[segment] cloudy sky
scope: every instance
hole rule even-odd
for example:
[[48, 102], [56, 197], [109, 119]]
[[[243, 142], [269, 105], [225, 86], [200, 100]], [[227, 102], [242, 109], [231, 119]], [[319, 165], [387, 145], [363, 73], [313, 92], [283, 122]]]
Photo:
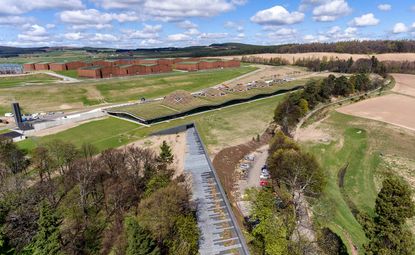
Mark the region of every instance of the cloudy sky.
[[415, 39], [415, 4], [413, 0], [386, 1], [376, 0], [298, 0], [290, 1], [256, 0], [0, 0], [0, 45], [17, 46], [90, 46], [126, 48], [140, 48], [195, 45], [207, 45], [212, 43], [237, 42], [266, 45], [287, 43], [324, 42], [358, 39]]

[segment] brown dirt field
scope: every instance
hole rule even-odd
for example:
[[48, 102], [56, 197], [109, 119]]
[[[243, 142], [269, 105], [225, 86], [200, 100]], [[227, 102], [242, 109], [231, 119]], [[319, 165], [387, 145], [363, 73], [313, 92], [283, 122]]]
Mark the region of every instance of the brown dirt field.
[[[326, 57], [328, 58], [333, 57], [345, 60], [349, 59], [351, 56], [355, 60], [362, 58], [368, 58], [374, 55], [381, 61], [406, 61], [404, 60], [411, 61], [415, 61], [415, 54], [411, 53], [399, 53], [377, 54], [367, 54], [369, 55], [361, 54], [352, 54], [336, 53], [320, 52], [315, 53], [308, 53], [286, 54], [272, 54], [274, 53], [266, 54], [256, 54], [251, 56], [254, 56], [266, 58], [272, 58], [279, 57], [284, 59], [292, 63], [299, 59], [304, 58], [321, 58]], [[227, 59], [240, 58], [243, 56], [226, 56], [221, 58]]]
[[151, 136], [143, 140], [138, 141], [130, 144], [127, 146], [137, 146], [141, 148], [148, 148], [153, 150], [157, 153], [161, 152], [160, 151], [160, 147], [165, 140], [172, 149], [172, 152], [174, 156], [174, 161], [172, 166], [176, 171], [175, 175], [176, 177], [184, 173], [184, 164], [186, 149], [186, 133], [180, 133], [176, 135], [152, 136]]
[[395, 86], [392, 91], [395, 92], [415, 97], [415, 75], [401, 74], [392, 74], [392, 75], [395, 79], [396, 83]]
[[230, 82], [223, 83], [230, 86], [234, 86], [238, 84], [245, 84], [253, 81], [257, 81], [262, 80], [264, 81], [276, 78], [283, 78], [287, 76], [294, 77], [302, 76], [307, 75], [311, 73], [302, 68], [290, 66], [277, 66], [257, 65], [253, 65], [259, 68], [259, 70], [253, 72], [240, 78], [235, 79]]
[[342, 107], [336, 110], [342, 113], [361, 117], [384, 122], [412, 130], [415, 130], [415, 99], [411, 97], [407, 96], [394, 94], [390, 94], [385, 96], [374, 98], [367, 100], [354, 104]]

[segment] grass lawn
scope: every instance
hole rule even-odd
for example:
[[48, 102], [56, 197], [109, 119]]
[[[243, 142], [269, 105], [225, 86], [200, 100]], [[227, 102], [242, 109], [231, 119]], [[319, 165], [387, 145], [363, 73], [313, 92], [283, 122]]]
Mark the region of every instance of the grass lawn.
[[154, 132], [186, 123], [195, 122], [198, 127], [205, 142], [211, 152], [215, 152], [219, 149], [245, 142], [260, 133], [264, 131], [272, 119], [274, 109], [278, 103], [282, 100], [283, 96], [280, 96], [244, 104], [206, 113], [172, 121], [167, 123], [162, 123], [154, 125], [150, 127], [146, 127], [112, 117], [83, 124], [79, 126], [53, 135], [37, 138], [31, 138], [25, 141], [19, 142], [19, 146], [30, 151], [38, 145], [54, 139], [59, 139], [71, 142], [80, 147], [83, 143], [91, 143], [97, 147], [100, 151], [110, 148], [118, 147], [132, 142], [138, 140], [144, 139], [150, 134]]
[[30, 75], [16, 76], [0, 77], [0, 89], [5, 88], [12, 88], [18, 86], [26, 86], [34, 84], [52, 83], [53, 82], [57, 80], [58, 80], [58, 78], [45, 74], [34, 74]]
[[257, 69], [257, 68], [249, 66], [244, 66], [239, 68], [222, 69], [187, 73], [179, 72], [158, 75], [138, 76], [131, 78], [109, 80], [106, 82], [101, 82], [96, 84], [97, 89], [108, 102], [115, 102], [137, 100], [143, 97], [148, 98], [155, 98], [163, 96], [177, 90], [183, 90], [193, 92], [209, 87], [213, 86], [232, 79], [253, 71]]
[[[305, 148], [317, 157], [328, 176], [328, 183], [323, 196], [319, 203], [314, 206], [322, 216], [319, 220], [323, 225], [327, 225], [342, 237], [346, 244], [346, 231], [350, 236], [353, 242], [361, 251], [366, 239], [362, 228], [353, 216], [351, 208], [356, 208], [362, 212], [373, 215], [375, 199], [380, 188], [380, 180], [386, 169], [382, 155], [393, 157], [397, 156], [411, 158], [415, 153], [415, 136], [383, 123], [332, 112], [329, 118], [320, 123], [319, 127], [328, 132], [334, 137], [335, 141], [329, 144], [315, 143], [304, 143]], [[348, 165], [344, 179], [344, 186], [340, 189], [338, 173], [340, 169]]]
[[117, 112], [125, 112], [133, 114], [135, 116], [143, 118], [148, 120], [153, 118], [162, 117], [180, 112], [185, 112], [194, 109], [198, 107], [212, 105], [219, 105], [231, 100], [249, 98], [261, 94], [272, 93], [284, 89], [288, 89], [296, 87], [296, 86], [305, 84], [307, 80], [298, 80], [296, 81], [289, 82], [282, 84], [280, 84], [269, 87], [250, 89], [252, 90], [241, 92], [232, 92], [227, 94], [223, 96], [211, 97], [195, 97], [191, 102], [184, 104], [174, 104], [172, 103], [168, 104], [162, 101], [157, 101], [144, 104], [140, 104], [116, 108], [112, 109], [112, 111]]
[[2, 129], [1, 131], [0, 129], [0, 134], [4, 134], [9, 132], [12, 130], [6, 129]]
[[0, 108], [9, 106], [11, 102], [17, 100], [20, 104], [28, 112], [51, 111], [62, 111], [79, 110], [91, 105], [96, 105], [104, 102], [111, 103], [116, 103], [137, 100], [142, 97], [151, 98], [155, 98], [164, 96], [176, 90], [197, 91], [239, 76], [257, 69], [253, 67], [242, 67], [233, 69], [214, 70], [206, 72], [186, 73], [174, 73], [144, 76], [135, 76], [122, 78], [106, 79], [97, 81], [93, 80], [86, 80], [79, 83], [29, 86], [9, 88], [0, 88]]
[[68, 70], [64, 71], [55, 71], [55, 73], [69, 77], [76, 78], [78, 79], [79, 78], [77, 70]]

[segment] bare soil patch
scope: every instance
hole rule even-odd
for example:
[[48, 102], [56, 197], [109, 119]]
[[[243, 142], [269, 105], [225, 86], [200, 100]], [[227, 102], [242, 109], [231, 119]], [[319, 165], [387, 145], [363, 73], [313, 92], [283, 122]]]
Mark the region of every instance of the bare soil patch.
[[394, 92], [395, 92], [415, 97], [415, 75], [401, 74], [393, 74], [393, 78], [394, 77], [396, 82], [395, 87], [391, 90]]
[[179, 133], [173, 135], [155, 136], [151, 136], [143, 140], [138, 141], [128, 145], [129, 146], [136, 146], [142, 148], [148, 148], [153, 150], [157, 153], [161, 152], [160, 151], [160, 147], [165, 140], [171, 148], [174, 156], [174, 160], [172, 166], [176, 171], [175, 176], [178, 176], [184, 173], [184, 164], [186, 149], [186, 133]]
[[342, 107], [336, 110], [342, 113], [356, 116], [384, 122], [412, 130], [415, 130], [415, 99], [407, 96], [394, 94], [384, 96], [370, 99], [354, 104]]

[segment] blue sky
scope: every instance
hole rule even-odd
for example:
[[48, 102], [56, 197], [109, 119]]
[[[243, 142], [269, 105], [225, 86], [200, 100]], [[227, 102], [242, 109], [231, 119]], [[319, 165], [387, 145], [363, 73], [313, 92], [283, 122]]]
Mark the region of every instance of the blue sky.
[[381, 39], [415, 39], [415, 3], [411, 0], [388, 1], [374, 0], [297, 0], [293, 1], [255, 0], [0, 0], [0, 45], [20, 46], [87, 46], [129, 48], [141, 48], [174, 46], [207, 45], [212, 43], [235, 42], [269, 45], [288, 43], [323, 42], [350, 40]]

